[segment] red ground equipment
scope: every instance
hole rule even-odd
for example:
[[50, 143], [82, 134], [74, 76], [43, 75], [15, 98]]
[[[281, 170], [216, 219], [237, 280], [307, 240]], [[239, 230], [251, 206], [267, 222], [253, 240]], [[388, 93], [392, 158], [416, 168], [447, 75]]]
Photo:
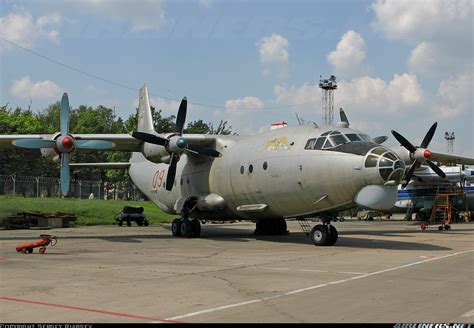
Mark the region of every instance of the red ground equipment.
[[16, 250], [24, 254], [28, 252], [28, 253], [32, 253], [34, 248], [39, 247], [40, 247], [39, 252], [40, 254], [44, 254], [46, 250], [46, 245], [47, 247], [50, 243], [52, 247], [53, 246], [57, 243], [57, 237], [50, 235], [43, 234], [39, 236], [41, 239], [33, 241], [34, 242], [25, 243], [21, 244], [16, 247]]

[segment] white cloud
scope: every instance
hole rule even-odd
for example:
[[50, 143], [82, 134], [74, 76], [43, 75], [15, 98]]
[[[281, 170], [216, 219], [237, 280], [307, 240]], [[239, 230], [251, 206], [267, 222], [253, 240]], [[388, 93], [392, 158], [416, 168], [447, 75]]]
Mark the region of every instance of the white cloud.
[[473, 91], [472, 76], [468, 73], [461, 73], [454, 77], [442, 82], [438, 90], [438, 95], [441, 99], [435, 109], [436, 114], [441, 118], [452, 118], [467, 113], [471, 113], [471, 126], [472, 124], [472, 110], [473, 100], [472, 89]]
[[208, 8], [212, 7], [213, 1], [214, 0], [199, 0], [199, 5], [203, 7]]
[[36, 82], [32, 82], [29, 76], [25, 76], [17, 80], [13, 81], [12, 85], [10, 89], [10, 93], [14, 96], [21, 98], [26, 98], [26, 99], [30, 97], [34, 100], [59, 99], [62, 93], [62, 88], [53, 82], [49, 80], [40, 81]]
[[289, 59], [288, 48], [289, 44], [288, 39], [278, 34], [273, 33], [271, 36], [264, 37], [256, 44], [259, 53], [260, 61], [264, 66], [264, 68], [262, 72], [264, 76], [272, 75], [270, 73], [275, 73], [278, 77], [282, 78], [286, 78], [288, 75], [288, 63]]
[[[59, 33], [56, 28], [61, 21], [61, 16], [54, 13], [36, 18], [36, 20], [29, 12], [20, 9], [18, 12], [13, 12], [0, 18], [0, 35], [1, 37], [16, 43], [24, 47], [31, 48], [33, 45], [35, 40], [39, 38], [45, 38], [53, 42], [58, 43], [59, 41]], [[0, 52], [4, 51], [10, 48], [7, 44], [2, 42], [0, 45]]]
[[238, 99], [231, 99], [226, 101], [225, 103], [225, 107], [227, 111], [235, 111], [251, 109], [260, 109], [264, 107], [264, 105], [262, 101], [257, 97], [249, 96], [248, 96]]
[[121, 20], [131, 21], [133, 26], [131, 31], [157, 30], [165, 21], [165, 12], [163, 8], [164, 0], [142, 0], [138, 2], [133, 0], [110, 1], [96, 0], [84, 0], [80, 2], [82, 8], [87, 8], [89, 14], [96, 14]]
[[[335, 108], [341, 107], [348, 108], [352, 111], [357, 112], [374, 112], [395, 113], [417, 108], [424, 102], [424, 92], [419, 84], [415, 75], [406, 73], [401, 75], [396, 74], [392, 80], [387, 83], [383, 79], [366, 76], [353, 79], [349, 82], [344, 80], [338, 82], [338, 88], [335, 92]], [[315, 107], [320, 111], [321, 105], [321, 89], [315, 84], [304, 83], [302, 86], [296, 86], [286, 87], [279, 85], [275, 85], [273, 89], [277, 103], [291, 105], [315, 102], [304, 107], [310, 109], [314, 112]]]
[[463, 70], [472, 63], [472, 0], [467, 0], [378, 0], [371, 4], [377, 19], [372, 23], [376, 29], [384, 33], [390, 38], [398, 39], [417, 46], [412, 51], [407, 64], [413, 72], [429, 76], [450, 76], [453, 71]]
[[359, 33], [349, 30], [342, 37], [335, 50], [326, 55], [328, 60], [334, 67], [337, 75], [341, 75], [343, 77], [351, 77], [361, 75], [366, 70], [364, 67], [363, 62], [366, 56], [365, 51], [365, 41]]

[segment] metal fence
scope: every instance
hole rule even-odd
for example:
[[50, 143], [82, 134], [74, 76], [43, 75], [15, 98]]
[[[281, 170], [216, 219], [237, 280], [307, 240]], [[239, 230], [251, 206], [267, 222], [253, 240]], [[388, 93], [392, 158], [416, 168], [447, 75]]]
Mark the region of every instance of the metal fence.
[[[72, 179], [70, 186], [70, 197], [86, 199], [103, 199], [126, 200], [133, 200], [137, 201], [146, 198], [133, 183], [101, 181], [76, 180]], [[0, 195], [8, 195], [30, 197], [61, 197], [60, 179], [47, 177], [19, 176], [9, 175], [0, 175]]]

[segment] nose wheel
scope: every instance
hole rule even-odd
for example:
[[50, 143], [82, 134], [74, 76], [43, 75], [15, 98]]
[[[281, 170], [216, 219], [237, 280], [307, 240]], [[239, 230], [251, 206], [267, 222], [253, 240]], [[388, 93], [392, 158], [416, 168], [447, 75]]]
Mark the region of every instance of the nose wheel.
[[318, 224], [311, 229], [310, 235], [311, 239], [316, 246], [333, 246], [336, 242], [338, 238], [338, 234], [337, 230], [333, 225], [329, 224]]

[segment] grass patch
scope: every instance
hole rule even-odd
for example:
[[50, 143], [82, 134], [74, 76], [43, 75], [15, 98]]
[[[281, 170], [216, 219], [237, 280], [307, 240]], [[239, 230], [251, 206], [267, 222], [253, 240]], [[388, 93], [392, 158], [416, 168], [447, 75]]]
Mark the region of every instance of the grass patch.
[[124, 206], [143, 207], [147, 219], [152, 223], [169, 223], [177, 216], [167, 214], [162, 211], [154, 204], [150, 201], [144, 201], [140, 202], [132, 201], [108, 200], [92, 200], [67, 198], [63, 199], [55, 198], [34, 198], [6, 196], [0, 196], [0, 225], [3, 226], [3, 222], [6, 217], [10, 215], [25, 211], [40, 212], [63, 212], [72, 214], [77, 217], [76, 225], [107, 225], [116, 224], [115, 218], [121, 211]]

